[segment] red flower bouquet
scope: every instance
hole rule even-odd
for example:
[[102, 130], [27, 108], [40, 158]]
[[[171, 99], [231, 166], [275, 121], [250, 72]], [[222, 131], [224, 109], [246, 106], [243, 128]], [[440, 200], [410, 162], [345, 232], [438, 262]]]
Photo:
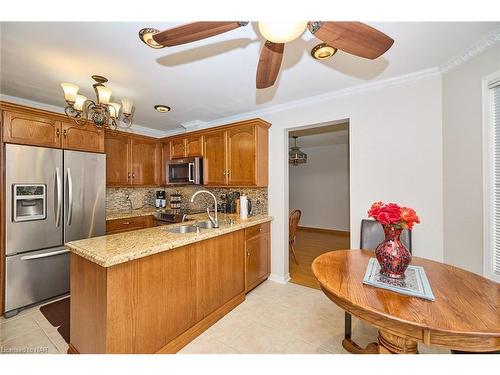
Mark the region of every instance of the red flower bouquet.
[[412, 229], [415, 223], [421, 223], [414, 209], [406, 207], [402, 207], [394, 203], [385, 203], [380, 201], [373, 203], [368, 213], [368, 216], [373, 218], [383, 225], [395, 225], [401, 227], [401, 229]]
[[377, 246], [375, 251], [376, 257], [381, 267], [380, 273], [391, 278], [404, 278], [404, 274], [411, 260], [411, 254], [401, 241], [400, 237], [402, 230], [407, 229], [411, 230], [415, 223], [421, 223], [416, 213], [412, 208], [402, 207], [394, 203], [385, 203], [380, 201], [373, 203], [367, 215], [373, 218], [381, 224], [384, 230], [385, 236], [385, 240]]

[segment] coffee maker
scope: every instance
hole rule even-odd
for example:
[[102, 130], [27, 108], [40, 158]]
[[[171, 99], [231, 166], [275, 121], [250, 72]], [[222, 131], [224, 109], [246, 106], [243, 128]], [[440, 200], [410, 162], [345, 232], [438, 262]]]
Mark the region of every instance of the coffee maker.
[[158, 208], [165, 208], [166, 206], [166, 194], [164, 190], [158, 190], [160, 191], [156, 191], [155, 207]]

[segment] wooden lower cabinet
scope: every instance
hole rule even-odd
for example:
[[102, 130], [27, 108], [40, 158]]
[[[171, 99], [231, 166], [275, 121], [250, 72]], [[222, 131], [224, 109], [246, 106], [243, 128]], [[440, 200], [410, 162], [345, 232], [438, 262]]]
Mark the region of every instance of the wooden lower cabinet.
[[152, 215], [142, 216], [126, 218], [118, 219], [106, 220], [106, 234], [120, 233], [140, 229], [148, 228], [154, 226], [154, 219]]
[[270, 273], [270, 223], [265, 223], [260, 225], [251, 227], [245, 229], [245, 288], [246, 292], [250, 291], [269, 277]]
[[71, 253], [71, 314], [70, 353], [175, 353], [226, 314], [245, 299], [245, 229], [106, 268], [100, 266], [75, 254]]

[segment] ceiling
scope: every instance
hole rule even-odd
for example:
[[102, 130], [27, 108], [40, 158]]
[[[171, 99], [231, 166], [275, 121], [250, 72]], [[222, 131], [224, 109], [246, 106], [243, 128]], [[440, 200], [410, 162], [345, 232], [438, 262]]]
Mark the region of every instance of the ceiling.
[[297, 140], [297, 144], [299, 147], [304, 149], [312, 147], [326, 146], [338, 144], [349, 144], [349, 127], [348, 123], [339, 123], [341, 124], [323, 125], [324, 126], [310, 127], [305, 129], [289, 132], [289, 144], [291, 147], [294, 143], [293, 135], [299, 137]]
[[[361, 84], [370, 81], [385, 79], [437, 66], [444, 63], [500, 26], [500, 22], [488, 23], [475, 22], [457, 23], [369, 23], [395, 39], [393, 47], [383, 56], [375, 60], [366, 60], [339, 51], [332, 59], [320, 62], [310, 57], [309, 52], [319, 41], [306, 31], [302, 37], [287, 44], [281, 72], [274, 87], [262, 90], [255, 89], [255, 73], [262, 41], [255, 22], [228, 33], [182, 46], [153, 50], [138, 40], [137, 32], [144, 27], [154, 27], [161, 30], [175, 26], [180, 23], [81, 22], [65, 23], [48, 22], [40, 23], [3, 22], [1, 26], [1, 67], [0, 93], [60, 107], [65, 105], [59, 82], [71, 82], [80, 86], [80, 93], [93, 98], [91, 74], [105, 75], [109, 80], [108, 86], [113, 90], [113, 100], [118, 102], [121, 97], [131, 97], [135, 102], [135, 123], [153, 129], [166, 132], [181, 128], [181, 124], [196, 121], [207, 122]], [[172, 106], [172, 111], [165, 114], [157, 113], [152, 108], [156, 103]]]

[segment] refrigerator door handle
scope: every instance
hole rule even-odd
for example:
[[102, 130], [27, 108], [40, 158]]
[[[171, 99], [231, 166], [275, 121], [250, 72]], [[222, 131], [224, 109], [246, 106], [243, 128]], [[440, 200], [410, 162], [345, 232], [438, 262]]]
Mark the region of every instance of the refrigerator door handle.
[[56, 227], [60, 227], [62, 204], [62, 187], [60, 171], [58, 167], [56, 167], [56, 193], [57, 197], [56, 212]]
[[73, 184], [71, 170], [70, 168], [67, 168], [68, 184], [68, 213], [67, 226], [71, 225], [72, 219], [73, 199]]
[[28, 260], [44, 258], [62, 254], [67, 253], [70, 251], [67, 249], [63, 249], [65, 250], [60, 250], [47, 253], [32, 255], [24, 256], [19, 259], [23, 260]]

